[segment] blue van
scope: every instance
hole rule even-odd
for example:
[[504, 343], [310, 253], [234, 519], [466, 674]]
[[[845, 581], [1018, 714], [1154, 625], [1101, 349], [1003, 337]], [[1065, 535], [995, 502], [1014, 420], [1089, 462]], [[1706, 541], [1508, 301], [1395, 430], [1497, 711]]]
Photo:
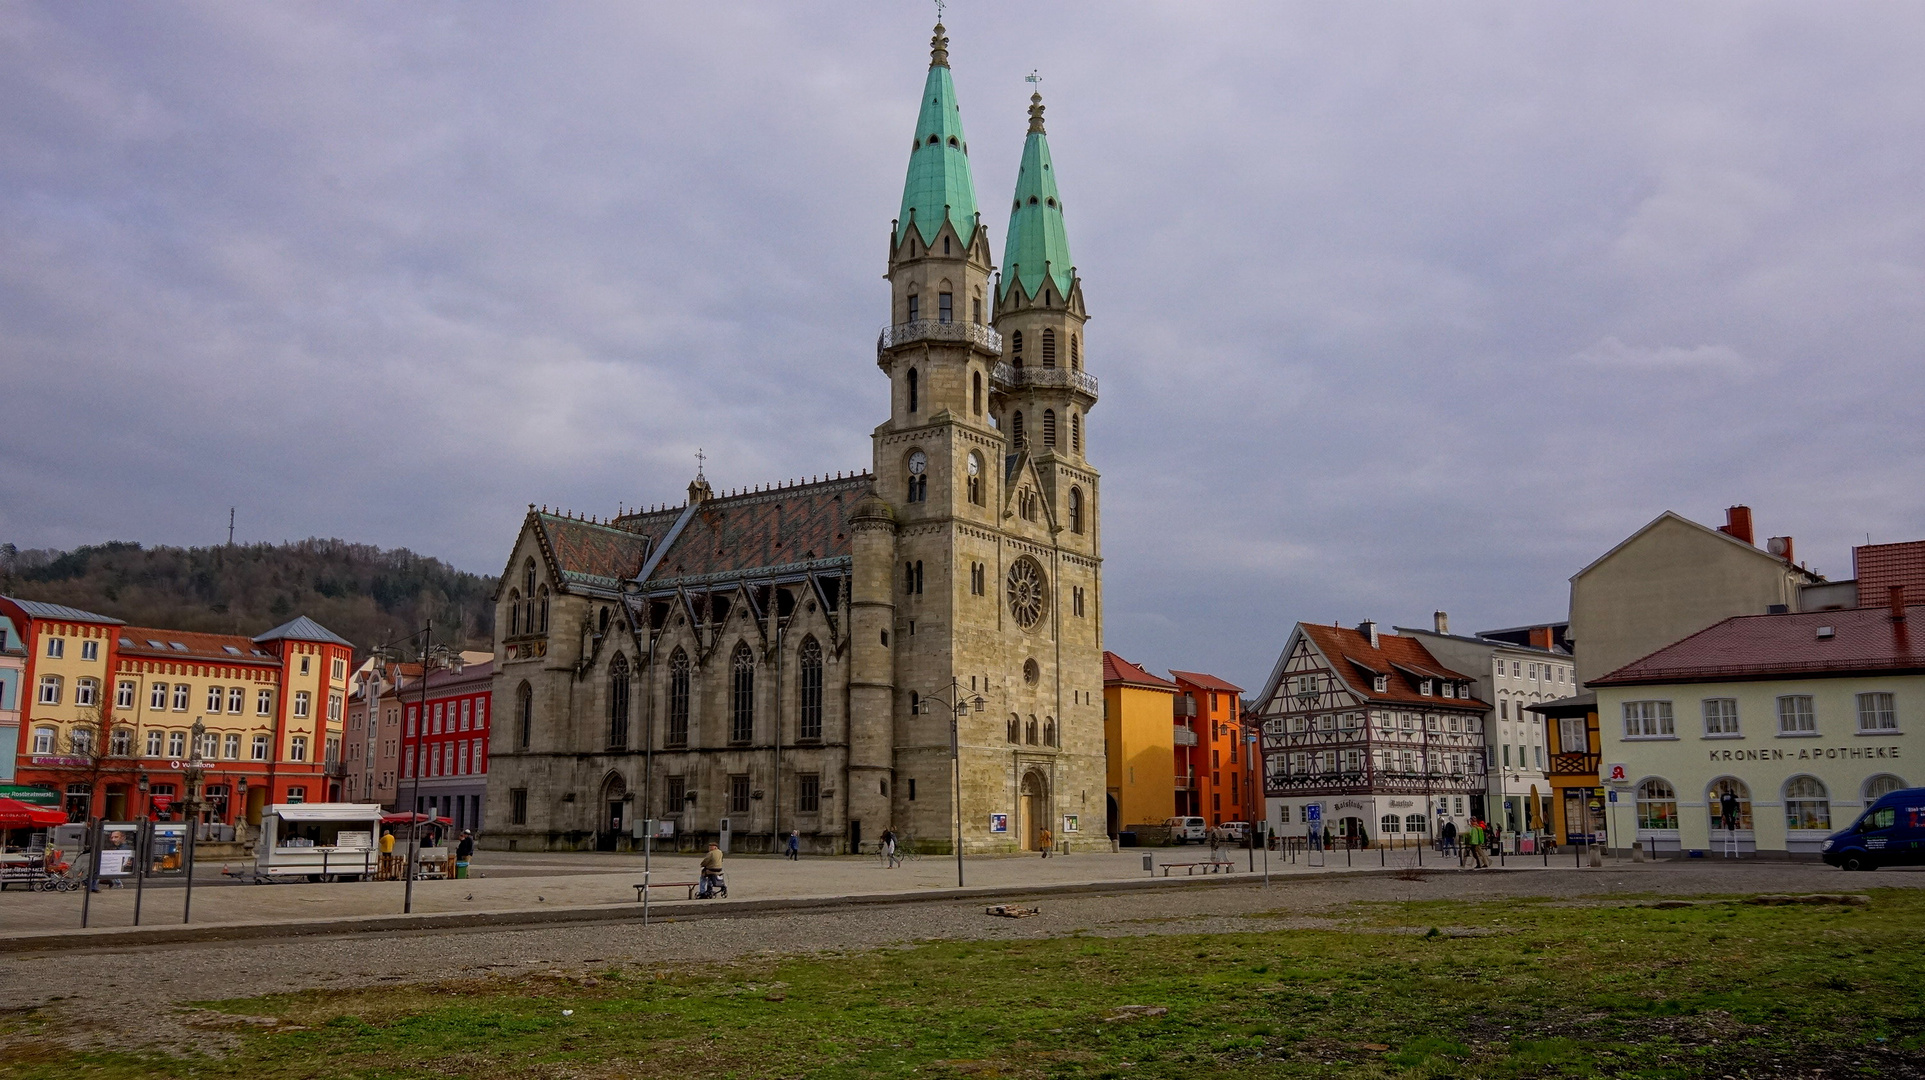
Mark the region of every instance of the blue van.
[[1883, 866], [1925, 864], [1925, 788], [1911, 788], [1887, 793], [1879, 798], [1850, 826], [1826, 839], [1822, 849], [1822, 858], [1827, 864], [1847, 870], [1871, 870]]

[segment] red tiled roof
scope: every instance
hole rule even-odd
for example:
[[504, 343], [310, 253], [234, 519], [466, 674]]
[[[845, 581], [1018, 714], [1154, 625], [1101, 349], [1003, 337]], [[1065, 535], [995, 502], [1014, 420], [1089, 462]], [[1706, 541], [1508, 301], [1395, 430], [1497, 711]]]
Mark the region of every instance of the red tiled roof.
[[[244, 663], [279, 666], [279, 659], [268, 653], [247, 636], [201, 633], [123, 625], [118, 632], [120, 655], [131, 657], [205, 661], [211, 661], [225, 664]], [[183, 645], [184, 649], [174, 648], [176, 644]], [[231, 647], [239, 653], [227, 651]]]
[[1854, 548], [1853, 555], [1859, 605], [1865, 607], [1888, 606], [1890, 602], [1889, 591], [1893, 586], [1903, 587], [1910, 599], [1925, 599], [1925, 540], [1901, 543], [1867, 545]]
[[1171, 669], [1170, 674], [1174, 678], [1202, 689], [1239, 694], [1243, 689], [1212, 675]]
[[1116, 685], [1127, 685], [1167, 691], [1174, 693], [1177, 689], [1176, 684], [1161, 678], [1109, 651], [1103, 653], [1103, 674], [1105, 686]]
[[705, 501], [655, 568], [650, 580], [731, 573], [850, 556], [852, 548], [847, 521], [849, 511], [873, 486], [873, 477], [862, 475]]
[[[1732, 617], [1588, 683], [1601, 686], [1915, 669], [1925, 669], [1925, 625], [1925, 605], [1908, 605], [1906, 620], [1894, 622], [1885, 608], [1866, 608], [1791, 614]], [[1818, 637], [1820, 627], [1831, 627], [1831, 638]]]
[[1421, 695], [1414, 671], [1433, 673], [1437, 677], [1470, 684], [1471, 678], [1441, 665], [1416, 638], [1379, 632], [1378, 646], [1374, 648], [1359, 630], [1300, 622], [1301, 630], [1336, 668], [1343, 660], [1369, 671], [1387, 673], [1387, 691], [1378, 692], [1370, 682], [1352, 677], [1352, 673], [1337, 671], [1354, 692], [1371, 700], [1442, 706], [1489, 709], [1489, 704], [1470, 698], [1444, 698], [1438, 693]]

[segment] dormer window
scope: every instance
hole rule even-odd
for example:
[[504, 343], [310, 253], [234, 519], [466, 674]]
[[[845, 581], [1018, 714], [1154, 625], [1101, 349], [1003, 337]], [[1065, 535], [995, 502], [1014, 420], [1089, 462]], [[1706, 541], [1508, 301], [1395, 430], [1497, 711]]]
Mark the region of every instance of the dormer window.
[[1442, 696], [1446, 698], [1452, 698], [1456, 696], [1456, 689], [1453, 683], [1445, 682], [1441, 684]]
[[1373, 679], [1373, 691], [1379, 693], [1384, 693], [1388, 691], [1388, 678], [1384, 675], [1376, 675]]
[[1433, 692], [1433, 680], [1429, 679], [1421, 679], [1419, 686], [1419, 691], [1422, 696], [1431, 696]]

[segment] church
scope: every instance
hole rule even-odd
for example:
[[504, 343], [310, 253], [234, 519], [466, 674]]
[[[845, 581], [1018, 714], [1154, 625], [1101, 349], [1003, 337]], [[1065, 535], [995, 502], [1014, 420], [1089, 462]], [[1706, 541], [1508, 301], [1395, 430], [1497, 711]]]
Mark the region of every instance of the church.
[[891, 388], [868, 470], [717, 495], [699, 469], [682, 506], [596, 519], [530, 508], [498, 588], [493, 725], [483, 846], [504, 849], [630, 848], [649, 821], [661, 846], [691, 849], [717, 839], [736, 851], [771, 851], [793, 831], [809, 853], [870, 851], [886, 830], [923, 853], [989, 852], [1106, 845], [1099, 478], [1084, 454], [1098, 383], [1087, 371], [1084, 292], [1070, 255], [1040, 94], [1033, 94], [999, 272], [979, 208], [942, 25], [937, 26], [888, 260], [889, 314], [876, 343], [876, 364]]

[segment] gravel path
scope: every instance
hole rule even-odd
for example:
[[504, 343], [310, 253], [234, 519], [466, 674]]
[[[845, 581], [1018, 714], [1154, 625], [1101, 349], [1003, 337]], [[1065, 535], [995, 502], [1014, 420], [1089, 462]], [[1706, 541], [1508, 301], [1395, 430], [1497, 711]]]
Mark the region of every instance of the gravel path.
[[1011, 920], [985, 916], [982, 901], [859, 907], [841, 911], [658, 922], [645, 929], [637, 923], [328, 937], [283, 941], [191, 944], [0, 958], [0, 1049], [8, 1036], [6, 1013], [35, 1010], [57, 1040], [72, 1046], [101, 1045], [218, 1049], [225, 1036], [188, 1027], [184, 1002], [322, 988], [344, 988], [552, 970], [571, 972], [614, 966], [726, 960], [745, 956], [865, 948], [932, 939], [1012, 940], [1083, 932], [1109, 936], [1264, 931], [1321, 924], [1321, 917], [1354, 902], [1444, 899], [1581, 898], [1619, 895], [1842, 891], [1878, 887], [1925, 887], [1925, 873], [1905, 870], [1848, 876], [1820, 865], [1671, 863], [1497, 873], [1434, 872], [1415, 880], [1337, 875], [1283, 878], [1267, 889], [1251, 881], [1193, 889], [1041, 898], [1039, 918]]

